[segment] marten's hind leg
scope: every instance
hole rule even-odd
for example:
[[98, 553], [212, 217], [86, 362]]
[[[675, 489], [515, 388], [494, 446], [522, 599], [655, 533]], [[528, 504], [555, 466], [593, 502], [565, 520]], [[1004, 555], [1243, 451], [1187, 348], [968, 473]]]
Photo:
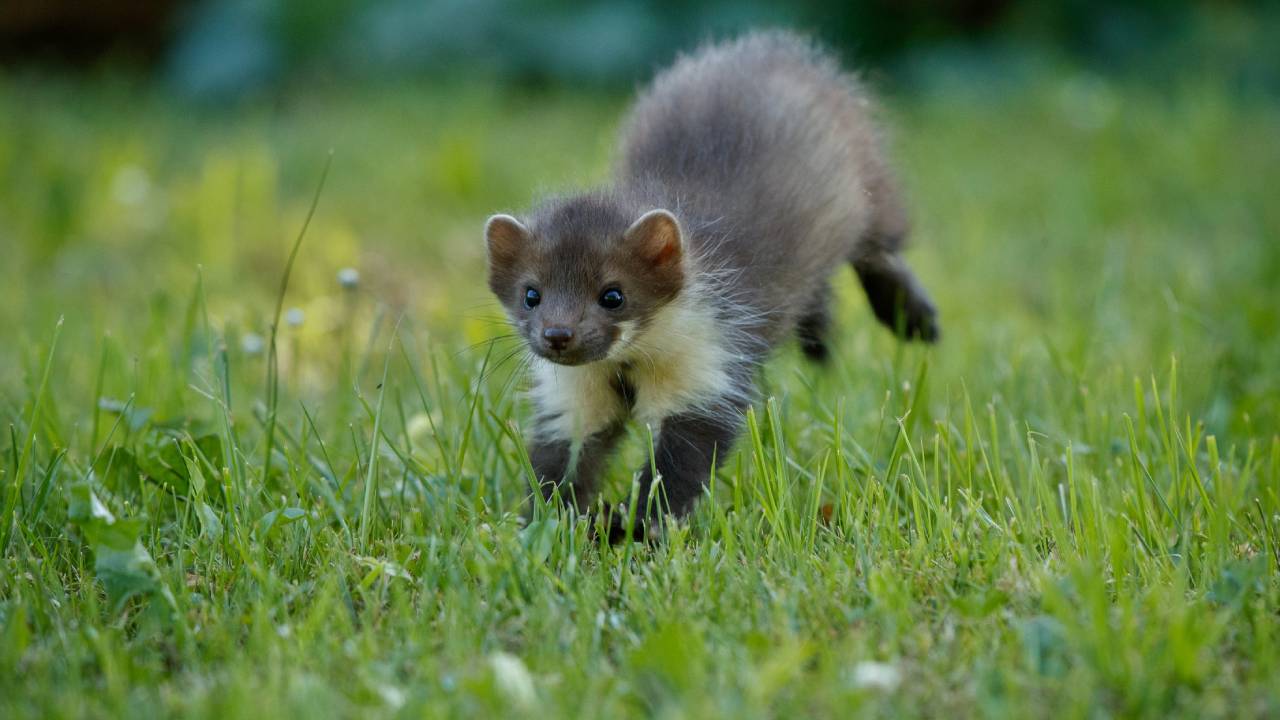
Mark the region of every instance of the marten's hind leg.
[[874, 252], [861, 255], [852, 260], [852, 264], [863, 287], [875, 316], [883, 324], [902, 337], [930, 342], [936, 341], [940, 334], [936, 316], [936, 309], [928, 294], [910, 269], [896, 252]]
[[888, 173], [878, 174], [872, 185], [872, 222], [859, 241], [850, 261], [861, 283], [877, 319], [901, 337], [933, 342], [940, 336], [936, 309], [927, 292], [901, 257], [909, 229], [909, 224], [896, 187]]
[[828, 359], [829, 351], [827, 341], [830, 325], [829, 300], [829, 289], [825, 284], [821, 292], [817, 293], [797, 323], [796, 332], [802, 352], [813, 362], [823, 363]]

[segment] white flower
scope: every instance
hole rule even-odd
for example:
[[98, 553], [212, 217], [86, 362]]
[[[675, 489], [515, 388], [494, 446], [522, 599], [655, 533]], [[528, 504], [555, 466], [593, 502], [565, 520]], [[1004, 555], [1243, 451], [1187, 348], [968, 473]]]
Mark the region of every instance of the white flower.
[[535, 689], [532, 677], [522, 660], [514, 655], [499, 651], [491, 654], [488, 659], [497, 687], [513, 704], [525, 709], [532, 707], [536, 700]]
[[402, 689], [391, 684], [377, 683], [375, 688], [383, 701], [387, 706], [395, 710], [401, 709], [407, 700], [407, 693]]
[[257, 355], [261, 353], [266, 345], [263, 336], [251, 332], [244, 334], [241, 338], [241, 348], [243, 352], [249, 355]]
[[285, 315], [286, 324], [295, 328], [300, 326], [303, 324], [305, 317], [304, 311], [300, 308], [295, 307], [288, 310]]
[[340, 270], [337, 274], [338, 283], [345, 289], [350, 290], [357, 289], [359, 282], [359, 272], [354, 268], [347, 267]]
[[432, 418], [426, 413], [420, 412], [411, 416], [408, 421], [407, 430], [409, 436], [416, 442], [423, 442], [433, 434], [433, 425]]
[[872, 661], [861, 661], [853, 668], [852, 677], [852, 684], [857, 688], [878, 690], [888, 692], [892, 691], [897, 688], [901, 681], [901, 672], [896, 665]]

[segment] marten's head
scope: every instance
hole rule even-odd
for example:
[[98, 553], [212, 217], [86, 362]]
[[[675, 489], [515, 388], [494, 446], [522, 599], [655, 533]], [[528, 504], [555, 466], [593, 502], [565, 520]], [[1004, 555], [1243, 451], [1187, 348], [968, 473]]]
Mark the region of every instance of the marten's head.
[[601, 194], [551, 202], [523, 222], [507, 214], [493, 215], [486, 224], [490, 288], [504, 306], [512, 322], [534, 353], [557, 364], [578, 365], [620, 356], [648, 326], [656, 313], [678, 296], [685, 282], [685, 255], [680, 225], [675, 216], [664, 209], [630, 210], [624, 204]]

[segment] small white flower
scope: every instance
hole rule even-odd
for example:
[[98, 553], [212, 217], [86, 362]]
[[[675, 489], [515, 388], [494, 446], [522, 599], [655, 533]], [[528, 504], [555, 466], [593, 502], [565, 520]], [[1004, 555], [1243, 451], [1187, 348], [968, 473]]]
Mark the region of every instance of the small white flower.
[[265, 349], [265, 341], [263, 337], [255, 333], [250, 332], [241, 337], [241, 348], [243, 352], [249, 355], [258, 355]]
[[378, 693], [385, 704], [387, 706], [394, 710], [400, 709], [405, 703], [407, 699], [407, 694], [405, 690], [390, 684], [380, 683], [375, 686]]
[[340, 270], [337, 274], [337, 278], [339, 283], [344, 289], [353, 290], [357, 288], [359, 283], [359, 272], [354, 268], [347, 267]]
[[303, 324], [305, 317], [304, 311], [300, 308], [295, 307], [288, 310], [285, 315], [285, 320], [288, 326], [296, 328]]
[[901, 681], [901, 672], [896, 665], [872, 661], [861, 661], [853, 668], [852, 677], [852, 683], [856, 688], [869, 689], [890, 692], [897, 688]]
[[527, 668], [521, 659], [513, 655], [499, 651], [489, 655], [489, 661], [496, 685], [509, 701], [521, 708], [531, 708], [535, 703], [536, 697], [533, 679]]
[[414, 441], [423, 442], [433, 434], [433, 425], [432, 418], [426, 413], [419, 412], [411, 416], [408, 421], [407, 430], [408, 434]]

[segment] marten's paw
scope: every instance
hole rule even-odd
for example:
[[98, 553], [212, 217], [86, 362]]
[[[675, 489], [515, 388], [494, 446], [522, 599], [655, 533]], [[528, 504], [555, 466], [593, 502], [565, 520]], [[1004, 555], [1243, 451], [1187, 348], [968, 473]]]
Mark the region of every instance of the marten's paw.
[[611, 545], [617, 545], [626, 542], [646, 542], [650, 544], [656, 543], [661, 539], [660, 520], [637, 517], [632, 521], [624, 505], [620, 504], [598, 518], [592, 526], [593, 538], [607, 541]]
[[808, 359], [819, 364], [825, 364], [829, 358], [829, 349], [824, 339], [817, 338], [801, 337], [800, 342], [801, 350]]
[[873, 311], [879, 321], [896, 334], [907, 340], [915, 340], [933, 343], [940, 339], [940, 330], [935, 306], [919, 285], [914, 283], [910, 285], [899, 286], [895, 295], [891, 296], [887, 293], [877, 296], [869, 294]]
[[940, 336], [936, 309], [928, 294], [908, 267], [895, 255], [881, 255], [858, 259], [853, 264], [875, 315], [880, 322], [906, 339], [936, 342]]
[[926, 295], [921, 293], [912, 297], [902, 310], [902, 316], [895, 319], [895, 329], [902, 327], [901, 331], [908, 340], [919, 340], [930, 343], [938, 342], [940, 335], [940, 330], [937, 318], [937, 310]]
[[809, 311], [801, 317], [797, 325], [796, 334], [802, 351], [810, 360], [821, 364], [827, 361], [829, 354], [827, 339], [830, 322], [824, 294], [815, 300]]

